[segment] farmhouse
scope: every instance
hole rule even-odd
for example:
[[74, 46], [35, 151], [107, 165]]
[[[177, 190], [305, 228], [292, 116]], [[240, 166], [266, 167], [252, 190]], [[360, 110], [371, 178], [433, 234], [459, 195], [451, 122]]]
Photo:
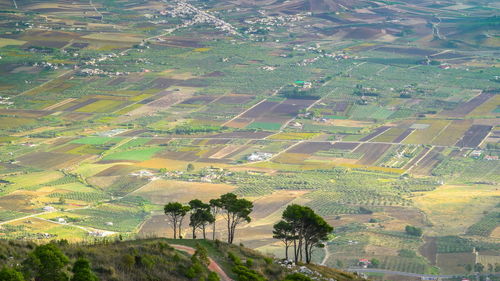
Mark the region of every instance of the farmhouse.
[[368, 268], [371, 264], [371, 262], [367, 259], [359, 259], [358, 265], [362, 267], [363, 268]]
[[247, 157], [247, 160], [250, 161], [263, 161], [271, 158], [272, 156], [272, 154], [271, 153], [259, 152], [255, 152], [253, 153]]
[[52, 212], [57, 210], [53, 207], [51, 206], [45, 206], [44, 208], [43, 206], [43, 211], [48, 212]]

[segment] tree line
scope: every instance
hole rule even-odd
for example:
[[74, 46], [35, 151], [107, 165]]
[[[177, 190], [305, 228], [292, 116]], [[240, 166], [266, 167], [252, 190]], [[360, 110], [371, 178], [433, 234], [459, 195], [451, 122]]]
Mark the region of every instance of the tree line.
[[169, 219], [173, 232], [173, 239], [182, 238], [182, 227], [184, 219], [188, 214], [190, 220], [189, 225], [191, 228], [193, 240], [197, 238], [197, 232], [201, 231], [204, 239], [206, 239], [206, 229], [211, 223], [212, 227], [212, 239], [215, 240], [216, 228], [216, 219], [219, 215], [223, 216], [227, 223], [227, 243], [232, 244], [234, 240], [237, 226], [242, 223], [251, 221], [250, 214], [253, 210], [253, 203], [243, 198], [238, 198], [234, 193], [227, 193], [216, 199], [212, 199], [207, 204], [198, 199], [193, 199], [186, 205], [179, 202], [173, 202], [169, 203], [164, 206], [164, 212]]
[[[227, 240], [228, 244], [232, 244], [234, 240], [237, 226], [243, 223], [251, 221], [250, 215], [253, 210], [253, 203], [243, 198], [238, 198], [234, 193], [228, 193], [217, 198], [205, 203], [198, 199], [193, 199], [186, 205], [176, 202], [167, 203], [164, 207], [164, 211], [169, 219], [173, 232], [173, 239], [182, 238], [182, 225], [185, 217], [189, 215], [192, 238], [196, 240], [198, 231], [202, 232], [203, 239], [206, 239], [206, 229], [212, 224], [212, 240], [215, 240], [216, 230], [216, 217], [221, 216], [226, 220]], [[318, 215], [309, 207], [293, 204], [287, 207], [282, 215], [282, 220], [277, 223], [273, 226], [273, 238], [281, 240], [285, 246], [285, 258], [289, 260], [289, 249], [293, 247], [293, 258], [296, 263], [305, 261], [307, 263], [311, 262], [313, 250], [317, 247], [324, 247], [323, 243], [333, 231], [333, 227], [328, 224], [322, 217]]]
[[309, 207], [293, 204], [286, 207], [282, 215], [282, 220], [281, 220], [273, 226], [273, 238], [281, 240], [285, 246], [285, 258], [289, 260], [289, 248], [293, 246], [293, 256], [295, 263], [301, 262], [305, 259], [306, 263], [310, 263], [312, 258], [312, 253], [315, 247], [324, 247], [323, 241], [328, 240], [328, 236], [333, 232], [333, 227], [328, 224], [322, 217], [318, 215]]

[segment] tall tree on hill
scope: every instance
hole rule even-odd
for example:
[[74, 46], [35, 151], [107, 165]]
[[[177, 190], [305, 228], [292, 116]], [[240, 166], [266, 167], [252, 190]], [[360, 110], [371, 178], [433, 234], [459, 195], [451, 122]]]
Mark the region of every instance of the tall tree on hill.
[[214, 220], [212, 226], [212, 240], [215, 240], [216, 226], [217, 215], [220, 213], [222, 206], [221, 200], [219, 199], [211, 199], [209, 202], [212, 215], [214, 218]]
[[311, 263], [312, 254], [314, 247], [324, 247], [323, 241], [327, 240], [330, 233], [333, 232], [333, 227], [331, 226], [321, 217], [312, 212], [311, 216], [306, 217], [304, 232], [304, 246], [306, 259], [306, 263]]
[[210, 205], [205, 203], [198, 199], [194, 199], [189, 202], [190, 207], [192, 212], [190, 216], [190, 225], [192, 228], [192, 236], [194, 240], [196, 237], [196, 229], [202, 229], [203, 239], [206, 239], [206, 226], [211, 223], [213, 223], [215, 219], [210, 211]]
[[293, 229], [290, 224], [285, 221], [281, 220], [273, 226], [273, 238], [281, 240], [285, 245], [285, 257], [287, 261], [289, 258], [288, 252], [289, 248], [294, 240], [295, 239], [293, 235]]
[[184, 218], [187, 214], [189, 212], [190, 208], [189, 206], [185, 206], [178, 202], [172, 202], [170, 203], [169, 203], [164, 206], [164, 210], [165, 214], [169, 217], [174, 233], [174, 239], [177, 239], [177, 233], [179, 233], [179, 238], [182, 238], [181, 232], [182, 230], [182, 223]]
[[284, 238], [286, 242], [285, 246], [290, 245], [289, 243], [293, 243], [294, 251], [294, 262], [303, 261], [304, 255], [307, 263], [311, 263], [312, 252], [314, 247], [323, 246], [322, 241], [326, 240], [333, 229], [324, 219], [316, 214], [311, 208], [294, 204], [287, 206], [282, 216], [282, 221], [275, 225], [274, 238], [283, 240]]
[[65, 267], [69, 262], [69, 260], [55, 244], [51, 243], [38, 246], [35, 249], [23, 263], [24, 271], [28, 275], [29, 279], [33, 278], [37, 281], [68, 281], [68, 276], [65, 271]]
[[253, 209], [253, 203], [245, 199], [239, 199], [234, 193], [228, 193], [221, 196], [220, 200], [224, 216], [227, 222], [227, 232], [228, 230], [227, 240], [229, 244], [232, 244], [235, 236], [236, 227], [241, 223], [246, 222], [252, 221], [249, 215]]

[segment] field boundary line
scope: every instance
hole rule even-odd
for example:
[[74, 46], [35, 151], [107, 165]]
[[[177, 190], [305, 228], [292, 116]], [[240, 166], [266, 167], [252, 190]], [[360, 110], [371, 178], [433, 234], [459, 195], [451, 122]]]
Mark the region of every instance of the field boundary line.
[[62, 106], [73, 101], [78, 100], [75, 98], [70, 98], [66, 99], [60, 102], [49, 106], [43, 109], [44, 110], [49, 111], [61, 106]]
[[377, 71], [375, 75], [377, 75], [377, 76], [388, 68], [389, 68], [389, 65], [387, 65], [385, 66], [379, 70]]
[[0, 225], [11, 223], [16, 221], [25, 219], [39, 216], [40, 215], [49, 214], [57, 211], [50, 211], [46, 212], [38, 213], [27, 216], [22, 217], [9, 220], [8, 221], [0, 222]]
[[229, 123], [237, 119], [255, 107], [264, 102], [268, 99], [266, 98], [262, 100], [256, 104], [244, 111], [239, 114], [231, 119], [222, 124], [221, 126], [225, 126]]
[[101, 22], [103, 22], [104, 18], [104, 15], [99, 11], [98, 10], [96, 6], [94, 5], [92, 0], [89, 0], [89, 4], [101, 18]]
[[[337, 87], [330, 92], [324, 96], [314, 102], [306, 108], [305, 107], [306, 112], [308, 111], [318, 103], [327, 97], [338, 89]], [[297, 120], [297, 116], [296, 116], [292, 118], [291, 119], [281, 126], [279, 131], [277, 134], [281, 133], [283, 129], [285, 129], [292, 121]], [[328, 80], [324, 85], [321, 86], [323, 87], [327, 85], [332, 80]], [[264, 138], [267, 139], [267, 138], [268, 137]], [[272, 136], [271, 134], [270, 136]]]
[[420, 163], [430, 152], [434, 150], [434, 147], [433, 147], [427, 151], [424, 155], [421, 155], [423, 156], [414, 163], [416, 164], [414, 164], [406, 170], [409, 171], [411, 170]]
[[444, 132], [453, 122], [454, 121], [449, 121], [449, 123], [438, 132], [439, 133], [435, 135], [429, 142], [431, 144], [432, 144], [434, 140]]
[[63, 76], [72, 72], [74, 72], [74, 70], [69, 70], [65, 72], [64, 72], [56, 77], [45, 82], [39, 85], [27, 90], [16, 95], [16, 97], [22, 96], [40, 87], [42, 87], [50, 83], [59, 78], [63, 77]]

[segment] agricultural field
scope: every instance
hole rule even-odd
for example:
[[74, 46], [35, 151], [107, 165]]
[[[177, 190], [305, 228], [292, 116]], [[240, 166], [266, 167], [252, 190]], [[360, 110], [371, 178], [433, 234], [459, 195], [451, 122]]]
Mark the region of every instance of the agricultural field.
[[[0, 239], [52, 240], [63, 239], [78, 241], [110, 236], [171, 235], [163, 213], [163, 204], [174, 201], [186, 203], [195, 198], [207, 201], [230, 191], [254, 202], [251, 222], [243, 225], [235, 242], [283, 257], [283, 247], [272, 235], [272, 227], [288, 204], [295, 203], [311, 207], [335, 228], [331, 241], [314, 253], [312, 261], [334, 267], [350, 268], [359, 266], [359, 259], [378, 259], [380, 269], [426, 274], [466, 272], [464, 264], [475, 263], [473, 249], [478, 250], [477, 260], [494, 266], [500, 255], [499, 187], [500, 183], [500, 80], [498, 52], [498, 6], [492, 1], [439, 2], [349, 1], [318, 0], [260, 1], [257, 6], [247, 1], [138, 1], [51, 1], [0, 1]], [[421, 238], [407, 234], [406, 225], [423, 229]], [[215, 225], [222, 227], [225, 222], [220, 216]]]

